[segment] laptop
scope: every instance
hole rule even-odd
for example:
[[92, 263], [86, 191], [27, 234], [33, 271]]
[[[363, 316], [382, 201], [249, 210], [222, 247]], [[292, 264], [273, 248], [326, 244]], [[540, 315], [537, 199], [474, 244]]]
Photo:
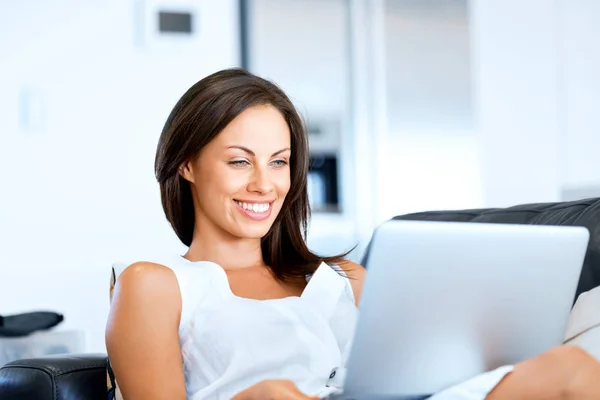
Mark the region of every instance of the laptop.
[[391, 220], [384, 223], [375, 231], [371, 244], [356, 331], [346, 367], [343, 393], [330, 396], [335, 399], [421, 399], [503, 365], [515, 364], [540, 354], [562, 343], [580, 275], [589, 239], [587, 228], [529, 225]]

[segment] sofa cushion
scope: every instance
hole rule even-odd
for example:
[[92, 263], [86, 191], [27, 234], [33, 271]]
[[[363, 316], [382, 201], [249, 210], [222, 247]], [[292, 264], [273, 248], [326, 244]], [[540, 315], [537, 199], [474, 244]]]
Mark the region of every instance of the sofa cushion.
[[101, 354], [87, 354], [85, 355], [72, 355], [50, 356], [13, 361], [0, 368], [0, 399], [5, 400], [19, 400], [26, 399], [49, 400], [76, 400], [80, 399], [93, 400], [106, 400], [106, 395], [103, 380], [97, 378], [102, 376], [106, 368], [105, 355]]

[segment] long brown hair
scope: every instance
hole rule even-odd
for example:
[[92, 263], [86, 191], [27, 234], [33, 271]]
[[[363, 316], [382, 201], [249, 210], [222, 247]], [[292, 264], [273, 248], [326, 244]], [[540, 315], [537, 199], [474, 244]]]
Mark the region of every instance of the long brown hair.
[[190, 246], [194, 230], [195, 216], [190, 183], [179, 174], [180, 166], [196, 157], [202, 149], [242, 112], [250, 107], [268, 104], [278, 109], [284, 117], [290, 129], [292, 155], [290, 162], [291, 186], [280, 212], [266, 236], [261, 239], [263, 260], [280, 280], [303, 278], [314, 271], [322, 261], [332, 264], [341, 263], [347, 254], [322, 257], [311, 252], [307, 246], [306, 239], [310, 210], [307, 189], [307, 176], [309, 164], [308, 140], [304, 122], [288, 97], [276, 84], [241, 69], [235, 68], [220, 71], [206, 77], [192, 86], [175, 105], [164, 126], [158, 144], [155, 160], [155, 174], [160, 186], [162, 205], [167, 218], [179, 238], [186, 246]]

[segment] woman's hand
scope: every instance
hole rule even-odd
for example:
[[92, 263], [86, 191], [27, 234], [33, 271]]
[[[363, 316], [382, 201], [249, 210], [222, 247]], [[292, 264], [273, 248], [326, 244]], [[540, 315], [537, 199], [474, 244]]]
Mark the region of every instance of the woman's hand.
[[232, 400], [318, 400], [320, 397], [311, 397], [304, 394], [300, 391], [292, 381], [286, 380], [265, 380], [254, 385], [235, 396]]

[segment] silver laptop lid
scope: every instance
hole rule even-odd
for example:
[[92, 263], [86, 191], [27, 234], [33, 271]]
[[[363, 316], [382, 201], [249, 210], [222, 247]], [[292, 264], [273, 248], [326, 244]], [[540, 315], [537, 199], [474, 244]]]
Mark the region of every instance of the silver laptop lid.
[[361, 312], [348, 365], [345, 393], [350, 395], [364, 393], [387, 396], [431, 394], [503, 365], [517, 363], [562, 343], [590, 234], [585, 228], [523, 225], [412, 221], [389, 221], [379, 227], [373, 237], [360, 307]]

